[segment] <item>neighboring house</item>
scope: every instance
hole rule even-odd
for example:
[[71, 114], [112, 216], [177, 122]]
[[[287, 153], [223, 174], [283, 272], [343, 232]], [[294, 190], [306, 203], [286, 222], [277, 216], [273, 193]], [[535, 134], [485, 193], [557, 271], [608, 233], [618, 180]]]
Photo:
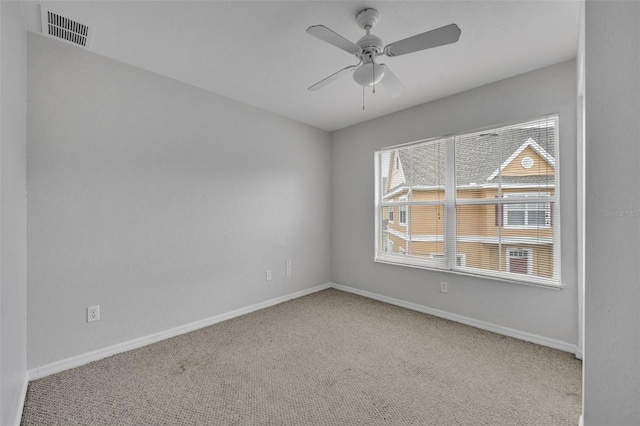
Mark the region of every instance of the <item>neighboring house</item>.
[[[476, 134], [455, 140], [455, 196], [457, 200], [484, 199], [488, 203], [458, 206], [456, 220], [456, 266], [534, 275], [544, 278], [552, 278], [554, 272], [553, 233], [553, 202], [541, 202], [538, 197], [548, 197], [555, 194], [554, 128], [510, 129], [499, 134]], [[383, 214], [382, 243], [386, 252], [435, 259], [444, 258], [444, 220], [445, 141], [392, 150], [390, 154], [388, 174], [384, 180], [383, 201], [401, 203], [410, 200], [414, 205], [398, 205], [387, 207]], [[495, 204], [490, 200], [498, 198], [520, 197], [520, 202], [516, 204]], [[522, 197], [537, 197], [536, 203], [522, 203]], [[423, 201], [424, 205], [414, 204]]]

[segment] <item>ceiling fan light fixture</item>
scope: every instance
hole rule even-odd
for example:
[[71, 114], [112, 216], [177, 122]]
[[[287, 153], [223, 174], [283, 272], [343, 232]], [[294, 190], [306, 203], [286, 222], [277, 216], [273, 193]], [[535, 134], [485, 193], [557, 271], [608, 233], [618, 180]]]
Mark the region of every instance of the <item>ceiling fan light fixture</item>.
[[355, 81], [359, 84], [363, 86], [371, 86], [380, 82], [383, 78], [385, 73], [384, 70], [385, 68], [379, 65], [372, 62], [367, 62], [358, 67], [353, 73], [353, 77]]

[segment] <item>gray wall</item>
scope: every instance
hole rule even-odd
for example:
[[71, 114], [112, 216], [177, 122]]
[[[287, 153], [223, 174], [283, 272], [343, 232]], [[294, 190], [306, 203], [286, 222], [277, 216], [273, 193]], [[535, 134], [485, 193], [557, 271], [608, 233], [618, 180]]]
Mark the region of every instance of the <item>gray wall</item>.
[[585, 426], [604, 425], [640, 425], [640, 268], [640, 198], [638, 169], [640, 155], [640, 2], [599, 2], [587, 1], [586, 6], [586, 259], [585, 303], [584, 422]]
[[[528, 333], [574, 345], [578, 342], [576, 223], [576, 63], [570, 61], [445, 98], [335, 132], [332, 141], [332, 282], [344, 285]], [[562, 262], [561, 279], [566, 288], [559, 290], [516, 284], [452, 274], [377, 263], [373, 262], [374, 244], [374, 150], [382, 147], [479, 128], [495, 124], [533, 118], [552, 112], [560, 113], [560, 160], [562, 244]], [[449, 292], [445, 294], [438, 292], [441, 279], [449, 283]]]
[[26, 33], [23, 28], [20, 8], [17, 2], [4, 2], [0, 3], [1, 26], [0, 43], [1, 68], [0, 73], [0, 130], [0, 267], [0, 425], [14, 424], [19, 417], [26, 375], [26, 183]]
[[[168, 329], [330, 282], [330, 137], [328, 133], [42, 36], [29, 34], [28, 43], [28, 281], [28, 367], [32, 368]], [[85, 307], [101, 304], [101, 322], [85, 323]], [[293, 277], [285, 278], [285, 259], [293, 260]], [[265, 282], [265, 270], [273, 269], [273, 282]]]

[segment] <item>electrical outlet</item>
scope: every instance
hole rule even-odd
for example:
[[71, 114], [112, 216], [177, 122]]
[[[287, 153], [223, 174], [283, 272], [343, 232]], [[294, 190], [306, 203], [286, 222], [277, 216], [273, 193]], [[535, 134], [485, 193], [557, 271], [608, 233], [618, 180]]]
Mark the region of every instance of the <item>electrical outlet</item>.
[[291, 259], [287, 259], [286, 262], [286, 276], [289, 277], [292, 275], [292, 263]]
[[272, 272], [271, 270], [267, 270], [265, 274], [265, 280], [267, 281], [271, 281], [272, 279]]
[[440, 291], [443, 293], [448, 293], [448, 283], [446, 282], [441, 282], [440, 285]]
[[94, 306], [89, 306], [87, 309], [87, 322], [91, 322], [100, 320], [100, 308], [99, 304]]

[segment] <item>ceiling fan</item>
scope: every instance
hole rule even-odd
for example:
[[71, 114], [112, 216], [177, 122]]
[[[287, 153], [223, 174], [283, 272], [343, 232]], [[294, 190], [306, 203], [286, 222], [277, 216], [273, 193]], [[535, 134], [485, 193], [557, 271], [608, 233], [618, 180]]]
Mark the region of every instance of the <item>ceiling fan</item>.
[[360, 62], [342, 69], [309, 87], [308, 90], [315, 91], [325, 86], [351, 71], [356, 82], [364, 87], [372, 85], [375, 94], [375, 85], [379, 83], [394, 97], [400, 96], [405, 90], [404, 86], [385, 64], [376, 62], [376, 58], [383, 55], [393, 57], [457, 42], [461, 33], [460, 28], [455, 24], [448, 25], [426, 32], [383, 46], [382, 40], [370, 32], [378, 20], [379, 12], [372, 8], [365, 8], [356, 15], [356, 23], [367, 33], [355, 43], [352, 42], [323, 25], [310, 26], [305, 32], [356, 56]]

